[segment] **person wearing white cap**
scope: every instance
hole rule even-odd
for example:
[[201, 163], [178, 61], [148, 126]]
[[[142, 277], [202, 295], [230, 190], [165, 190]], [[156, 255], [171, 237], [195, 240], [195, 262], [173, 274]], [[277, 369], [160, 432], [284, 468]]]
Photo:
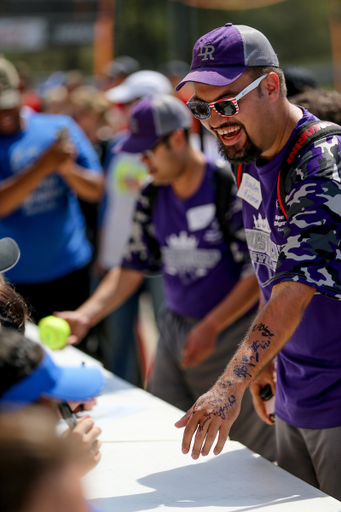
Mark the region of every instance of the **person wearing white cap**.
[[131, 74], [119, 85], [107, 91], [106, 95], [109, 100], [114, 103], [118, 103], [127, 104], [145, 96], [160, 93], [171, 94], [173, 89], [170, 81], [164, 74], [150, 70], [142, 70]]
[[[103, 205], [100, 238], [97, 262], [97, 267], [102, 274], [119, 265], [130, 233], [133, 214], [140, 186], [147, 176], [147, 168], [141, 161], [140, 156], [131, 154], [124, 151], [116, 153], [109, 151], [109, 156], [105, 164], [106, 172], [106, 197]], [[160, 276], [155, 276], [150, 279], [146, 278], [140, 289], [124, 304], [104, 321], [106, 329], [106, 337], [105, 344], [109, 349], [104, 351], [107, 358], [107, 367], [117, 375], [135, 384], [141, 384], [140, 366], [137, 347], [136, 325], [138, 320], [139, 300], [142, 291], [147, 292], [151, 298], [155, 317], [159, 312], [159, 304], [163, 302], [163, 289]], [[170, 81], [164, 74], [150, 70], [143, 70], [132, 73], [119, 85], [107, 91], [106, 96], [112, 102], [121, 106], [120, 110], [127, 120], [130, 111], [135, 102], [140, 98], [155, 94], [171, 94], [173, 89]], [[115, 134], [110, 148], [113, 148], [128, 136], [128, 131], [124, 130]]]

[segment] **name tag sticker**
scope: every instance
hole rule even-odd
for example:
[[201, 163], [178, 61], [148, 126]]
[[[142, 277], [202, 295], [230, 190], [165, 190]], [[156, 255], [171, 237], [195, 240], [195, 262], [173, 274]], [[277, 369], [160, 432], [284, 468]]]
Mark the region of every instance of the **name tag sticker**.
[[242, 177], [242, 182], [237, 194], [238, 196], [253, 206], [254, 208], [258, 210], [260, 205], [262, 201], [262, 196], [261, 191], [260, 182], [250, 175], [245, 172]]

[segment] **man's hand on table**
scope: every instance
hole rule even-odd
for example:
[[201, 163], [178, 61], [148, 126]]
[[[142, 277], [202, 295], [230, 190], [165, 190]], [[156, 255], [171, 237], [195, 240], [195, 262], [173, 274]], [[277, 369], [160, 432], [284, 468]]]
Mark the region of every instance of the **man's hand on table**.
[[192, 452], [192, 458], [197, 459], [200, 455], [207, 456], [210, 450], [218, 433], [218, 440], [214, 448], [213, 452], [216, 456], [221, 452], [228, 437], [231, 426], [236, 419], [240, 411], [242, 396], [240, 391], [235, 388], [231, 382], [220, 378], [215, 385], [206, 393], [200, 397], [194, 405], [175, 425], [178, 428], [185, 427], [182, 445], [182, 451], [185, 455], [189, 452], [192, 439], [195, 434]]

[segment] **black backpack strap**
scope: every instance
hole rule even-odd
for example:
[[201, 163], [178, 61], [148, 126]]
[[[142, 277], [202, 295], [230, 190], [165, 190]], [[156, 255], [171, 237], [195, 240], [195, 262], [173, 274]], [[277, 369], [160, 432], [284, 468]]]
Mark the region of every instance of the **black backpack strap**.
[[[155, 206], [159, 188], [151, 182], [143, 189], [142, 196], [148, 199], [148, 206], [140, 197], [142, 210], [144, 214], [143, 221], [137, 220], [143, 225], [143, 229], [145, 229], [146, 225], [150, 225], [152, 222], [152, 216]], [[158, 265], [161, 260], [161, 254], [160, 247], [155, 237], [147, 229], [145, 233], [148, 239], [147, 244], [150, 251], [153, 256], [153, 265]], [[155, 269], [153, 270], [149, 270], [144, 272], [155, 276]], [[136, 206], [134, 216], [136, 215]]]
[[229, 206], [232, 188], [235, 182], [231, 170], [230, 164], [221, 160], [215, 160], [214, 165], [215, 191], [215, 196], [216, 216], [221, 230], [224, 236], [225, 241], [227, 245], [230, 245], [232, 239], [229, 227], [230, 213]]
[[151, 218], [157, 198], [159, 187], [155, 185], [152, 182], [148, 184], [148, 186], [145, 191], [145, 196], [147, 196], [149, 200], [149, 205], [148, 212]]
[[331, 135], [341, 135], [341, 126], [327, 121], [310, 121], [302, 126], [295, 136], [286, 153], [278, 176], [277, 187], [277, 195], [280, 207], [285, 218], [287, 218], [286, 205], [285, 201], [286, 197], [286, 190], [285, 183], [290, 170], [295, 166], [295, 162], [299, 154], [307, 148], [308, 146], [317, 141]]

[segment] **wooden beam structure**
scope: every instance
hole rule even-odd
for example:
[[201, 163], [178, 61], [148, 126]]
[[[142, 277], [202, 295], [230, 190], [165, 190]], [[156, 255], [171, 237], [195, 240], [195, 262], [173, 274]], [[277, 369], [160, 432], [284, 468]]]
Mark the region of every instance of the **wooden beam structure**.
[[100, 77], [104, 68], [109, 62], [113, 60], [114, 50], [114, 28], [115, 6], [115, 0], [98, 0], [97, 17], [95, 24], [94, 39], [94, 74], [96, 77]]

